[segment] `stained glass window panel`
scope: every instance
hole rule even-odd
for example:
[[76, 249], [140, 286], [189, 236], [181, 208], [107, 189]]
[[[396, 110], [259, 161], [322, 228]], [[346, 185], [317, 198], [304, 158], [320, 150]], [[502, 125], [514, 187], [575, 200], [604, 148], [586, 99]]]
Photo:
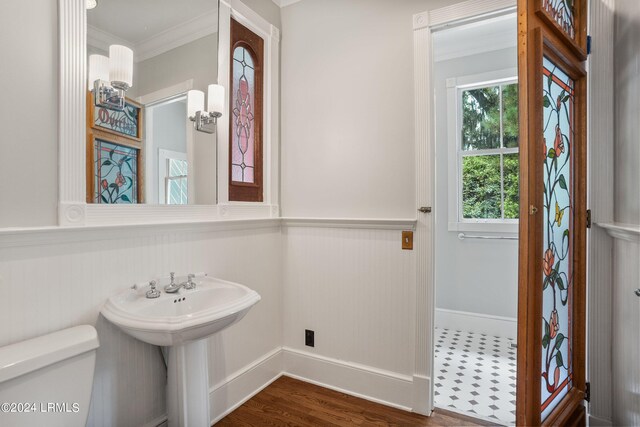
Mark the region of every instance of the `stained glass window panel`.
[[139, 151], [140, 150], [98, 139], [94, 141], [95, 185], [94, 203], [111, 204], [123, 204], [138, 203], [137, 196], [138, 185], [137, 178], [137, 167]]
[[231, 178], [233, 182], [254, 183], [255, 151], [255, 125], [254, 121], [255, 99], [255, 69], [253, 57], [245, 47], [240, 46], [235, 48], [233, 56], [233, 78], [232, 91], [233, 95], [232, 126]]
[[100, 107], [95, 107], [94, 112], [94, 125], [120, 133], [134, 138], [139, 136], [138, 132], [140, 108], [130, 103], [126, 103], [123, 111], [120, 111], [108, 108]]
[[499, 148], [501, 139], [500, 108], [500, 86], [491, 86], [482, 88], [466, 90], [462, 91], [462, 149], [466, 151], [469, 150], [490, 149]]
[[575, 28], [574, 19], [575, 15], [574, 8], [574, 4], [577, 0], [542, 0], [542, 8], [552, 20], [556, 22], [571, 39], [575, 39]]
[[543, 170], [544, 184], [543, 235], [543, 282], [542, 329], [541, 414], [543, 421], [567, 394], [572, 387], [572, 351], [571, 340], [572, 329], [571, 320], [573, 277], [573, 205], [572, 152], [574, 117], [574, 81], [551, 61], [545, 57], [543, 63], [544, 159]]
[[485, 156], [466, 156], [462, 158], [462, 166], [463, 186], [462, 190], [463, 210], [463, 218], [467, 219], [471, 218], [484, 219], [499, 219], [502, 217], [501, 204], [501, 185], [500, 162], [500, 155], [487, 155]]

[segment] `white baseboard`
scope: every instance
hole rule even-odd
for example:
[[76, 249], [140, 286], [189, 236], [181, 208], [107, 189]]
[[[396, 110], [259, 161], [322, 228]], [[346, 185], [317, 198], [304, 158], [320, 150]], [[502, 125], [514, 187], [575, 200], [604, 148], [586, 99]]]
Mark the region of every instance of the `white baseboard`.
[[587, 417], [588, 418], [587, 423], [588, 426], [609, 427], [613, 425], [611, 420], [609, 420], [595, 416], [591, 414], [588, 414]]
[[439, 327], [470, 332], [483, 333], [489, 335], [516, 340], [517, 336], [517, 319], [505, 317], [488, 315], [479, 313], [466, 312], [446, 309], [436, 308], [435, 313], [435, 326]]
[[412, 411], [429, 417], [433, 409], [433, 405], [431, 393], [431, 380], [429, 377], [420, 375], [413, 375], [414, 401]]
[[[284, 375], [297, 379], [378, 403], [407, 411], [412, 411], [415, 404], [414, 399], [419, 395], [425, 395], [415, 391], [414, 377], [382, 370], [375, 368], [313, 354], [305, 351], [284, 347], [283, 351]], [[430, 380], [426, 377], [422, 377], [426, 382], [419, 382], [426, 393], [425, 400], [428, 406], [428, 392], [430, 385]]]
[[142, 427], [166, 427], [167, 425], [167, 415], [165, 414], [161, 416], [156, 418], [155, 419], [144, 424]]
[[214, 386], [210, 390], [210, 412], [212, 417], [211, 424], [214, 424], [236, 409], [281, 376], [283, 371], [282, 352], [280, 348], [276, 348], [259, 359], [239, 370]]
[[[215, 424], [283, 375], [357, 397], [399, 409], [429, 415], [432, 409], [432, 404], [429, 399], [432, 380], [428, 377], [417, 375], [411, 376], [383, 370], [368, 366], [317, 355], [304, 351], [285, 347], [275, 349], [232, 374], [210, 388], [210, 398], [211, 424]], [[154, 427], [166, 424], [166, 414], [148, 423], [144, 427]]]

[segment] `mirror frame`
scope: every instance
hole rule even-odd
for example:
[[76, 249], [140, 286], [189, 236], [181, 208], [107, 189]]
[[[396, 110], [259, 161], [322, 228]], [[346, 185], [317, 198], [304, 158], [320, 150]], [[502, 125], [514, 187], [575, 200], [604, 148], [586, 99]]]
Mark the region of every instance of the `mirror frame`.
[[59, 143], [58, 164], [59, 171], [58, 220], [59, 226], [112, 226], [119, 225], [206, 222], [220, 220], [279, 218], [279, 56], [280, 30], [238, 0], [220, 0], [219, 7], [218, 81], [225, 87], [226, 105], [229, 106], [229, 80], [230, 22], [231, 16], [261, 36], [265, 43], [265, 72], [264, 103], [266, 107], [264, 117], [264, 203], [232, 202], [228, 201], [228, 147], [229, 111], [218, 120], [217, 143], [218, 166], [217, 171], [218, 205], [106, 205], [86, 203], [86, 40], [87, 34], [85, 0], [58, 0], [59, 50], [59, 67], [58, 96], [59, 117], [58, 138]]

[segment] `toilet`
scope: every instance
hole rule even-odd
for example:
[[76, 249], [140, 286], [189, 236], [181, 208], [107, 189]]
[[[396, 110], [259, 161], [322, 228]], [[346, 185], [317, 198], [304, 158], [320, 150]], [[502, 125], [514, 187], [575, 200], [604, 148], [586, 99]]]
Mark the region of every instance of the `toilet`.
[[96, 350], [99, 346], [97, 333], [94, 327], [87, 325], [82, 325], [6, 346], [0, 348], [0, 426], [21, 427], [34, 426], [65, 427], [78, 427], [85, 426], [89, 410], [95, 364]]

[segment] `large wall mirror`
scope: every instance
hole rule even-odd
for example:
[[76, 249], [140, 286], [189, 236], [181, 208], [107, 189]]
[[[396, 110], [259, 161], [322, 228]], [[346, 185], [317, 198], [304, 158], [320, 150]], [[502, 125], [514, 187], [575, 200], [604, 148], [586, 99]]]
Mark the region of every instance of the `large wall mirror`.
[[217, 147], [216, 134], [195, 130], [191, 118], [207, 96], [210, 106], [219, 95], [218, 105], [223, 106], [225, 96], [208, 87], [218, 81], [218, 2], [213, 0], [88, 0], [86, 15], [87, 23], [86, 202], [93, 204], [210, 205], [217, 203]]

